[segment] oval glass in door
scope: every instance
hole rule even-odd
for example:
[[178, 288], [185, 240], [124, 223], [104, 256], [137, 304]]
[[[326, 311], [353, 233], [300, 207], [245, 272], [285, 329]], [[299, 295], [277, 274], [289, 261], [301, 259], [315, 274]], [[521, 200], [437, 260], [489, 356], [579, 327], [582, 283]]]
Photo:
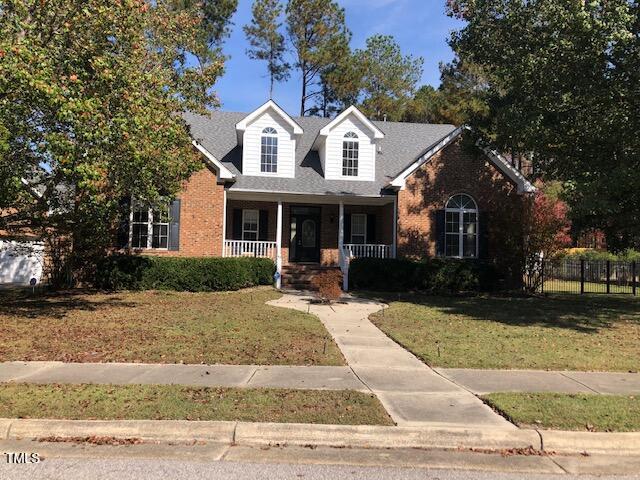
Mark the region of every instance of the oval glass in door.
[[303, 221], [301, 229], [302, 245], [303, 247], [308, 248], [315, 247], [316, 243], [316, 222], [311, 219], [307, 219]]

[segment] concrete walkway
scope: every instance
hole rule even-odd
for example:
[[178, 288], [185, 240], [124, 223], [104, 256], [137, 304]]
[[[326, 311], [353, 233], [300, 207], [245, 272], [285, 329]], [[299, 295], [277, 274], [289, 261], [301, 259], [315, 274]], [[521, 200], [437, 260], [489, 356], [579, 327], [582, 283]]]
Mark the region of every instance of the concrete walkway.
[[476, 394], [484, 394], [494, 392], [548, 392], [567, 393], [614, 394], [627, 395], [640, 394], [640, 374], [636, 373], [553, 371], [521, 370], [492, 370], [435, 368], [438, 373]]
[[134, 384], [157, 384], [214, 387], [261, 387], [328, 390], [352, 390], [369, 391], [349, 367], [331, 366], [266, 366], [244, 365], [197, 365], [163, 364], [33, 362], [21, 362], [0, 362], [0, 382], [7, 382], [11, 381], [28, 383], [111, 384], [119, 385]]
[[[128, 384], [169, 384], [190, 386], [255, 388], [260, 387], [323, 390], [349, 390], [370, 391], [367, 386], [350, 367], [332, 366], [282, 366], [150, 364], [115, 363], [66, 363], [54, 361], [15, 361], [0, 363], [0, 382], [51, 383]], [[544, 392], [634, 395], [640, 394], [640, 374], [634, 373], [555, 371], [519, 370], [497, 370], [434, 368], [437, 373], [477, 395], [495, 392]]]
[[390, 339], [368, 320], [370, 314], [381, 309], [383, 305], [374, 301], [348, 297], [348, 302], [331, 306], [310, 304], [310, 297], [301, 294], [287, 293], [277, 300], [267, 302], [271, 305], [307, 311], [318, 316], [338, 345], [355, 375], [376, 395], [397, 424], [403, 426], [435, 425], [448, 426], [467, 426], [513, 429], [517, 428], [495, 413], [470, 392], [440, 375]]

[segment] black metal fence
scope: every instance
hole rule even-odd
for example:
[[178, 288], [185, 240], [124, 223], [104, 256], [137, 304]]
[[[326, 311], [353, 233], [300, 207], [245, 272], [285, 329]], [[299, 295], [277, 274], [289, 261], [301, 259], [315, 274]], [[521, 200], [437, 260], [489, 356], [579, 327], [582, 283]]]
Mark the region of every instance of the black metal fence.
[[557, 261], [545, 261], [543, 265], [541, 287], [542, 293], [609, 294], [626, 294], [637, 295], [640, 284], [638, 262], [587, 260], [583, 259], [571, 260], [564, 259]]

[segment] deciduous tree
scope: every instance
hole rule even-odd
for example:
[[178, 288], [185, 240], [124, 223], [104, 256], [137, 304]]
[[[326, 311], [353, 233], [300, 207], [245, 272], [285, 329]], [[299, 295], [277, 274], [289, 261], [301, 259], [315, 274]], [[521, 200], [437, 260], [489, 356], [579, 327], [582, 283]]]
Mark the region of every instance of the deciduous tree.
[[471, 122], [481, 141], [491, 144], [500, 149], [534, 153], [537, 169], [547, 177], [563, 180], [573, 218], [582, 225], [600, 228], [606, 232], [609, 246], [617, 250], [640, 244], [640, 99], [640, 3], [636, 0], [530, 0], [450, 0], [450, 13], [466, 20], [466, 25], [452, 36], [451, 45], [462, 61], [479, 66], [486, 75], [487, 83], [483, 95], [489, 110], [486, 116], [474, 118]]
[[185, 123], [180, 113], [188, 109], [201, 111], [218, 103], [211, 86], [223, 72], [224, 62], [219, 47], [236, 0], [193, 2], [189, 1], [91, 0], [80, 2], [73, 0], [17, 0], [4, 2], [0, 12], [0, 120], [7, 132], [7, 150], [0, 158], [0, 190], [0, 229], [25, 228], [44, 237], [50, 247], [63, 246], [64, 268], [57, 266], [57, 270], [75, 278], [92, 257], [113, 243], [113, 226], [122, 212], [123, 198], [135, 197], [150, 203], [161, 202], [174, 194], [198, 164]]

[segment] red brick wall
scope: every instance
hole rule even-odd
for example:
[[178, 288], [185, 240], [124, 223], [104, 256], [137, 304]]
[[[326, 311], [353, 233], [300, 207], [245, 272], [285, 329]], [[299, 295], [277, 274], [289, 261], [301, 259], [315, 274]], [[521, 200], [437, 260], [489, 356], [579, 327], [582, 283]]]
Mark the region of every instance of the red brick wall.
[[178, 251], [156, 250], [144, 250], [145, 254], [198, 257], [207, 256], [221, 256], [222, 248], [222, 227], [224, 195], [224, 186], [217, 183], [217, 174], [205, 166], [204, 168], [193, 174], [185, 184], [178, 196], [181, 200], [180, 225], [180, 243]]
[[[449, 197], [457, 193], [467, 193], [475, 199], [481, 211], [490, 211], [492, 216], [519, 207], [520, 196], [516, 192], [515, 186], [480, 152], [468, 150], [458, 141], [440, 152], [408, 178], [406, 188], [398, 193], [398, 254], [408, 256], [435, 256], [434, 212], [443, 208]], [[223, 186], [217, 183], [215, 173], [206, 167], [194, 174], [185, 185], [180, 195], [181, 202], [180, 251], [148, 251], [145, 253], [182, 256], [220, 256], [222, 249]], [[334, 266], [338, 262], [337, 239], [339, 205], [321, 205], [321, 264]], [[377, 215], [376, 241], [387, 244], [392, 244], [393, 214], [393, 204], [382, 206], [345, 206], [345, 213], [371, 213]], [[227, 207], [227, 238], [231, 240], [233, 226], [232, 215], [234, 209], [252, 208], [269, 211], [268, 239], [275, 242], [277, 215], [277, 206], [275, 202], [229, 201]], [[283, 208], [283, 240], [282, 251], [283, 263], [287, 265], [289, 258], [290, 228], [290, 204], [284, 203]], [[490, 239], [489, 246], [490, 254], [496, 254], [499, 247]]]
[[[458, 193], [470, 194], [477, 202], [480, 212], [490, 212], [490, 218], [520, 208], [521, 197], [517, 194], [515, 185], [502, 174], [485, 155], [475, 149], [471, 150], [459, 140], [441, 151], [410, 176], [407, 180], [405, 189], [398, 193], [398, 254], [406, 256], [436, 256], [435, 211], [444, 209], [446, 203], [451, 196]], [[492, 230], [489, 224], [489, 256], [498, 255], [499, 247], [498, 242], [492, 240]]]

